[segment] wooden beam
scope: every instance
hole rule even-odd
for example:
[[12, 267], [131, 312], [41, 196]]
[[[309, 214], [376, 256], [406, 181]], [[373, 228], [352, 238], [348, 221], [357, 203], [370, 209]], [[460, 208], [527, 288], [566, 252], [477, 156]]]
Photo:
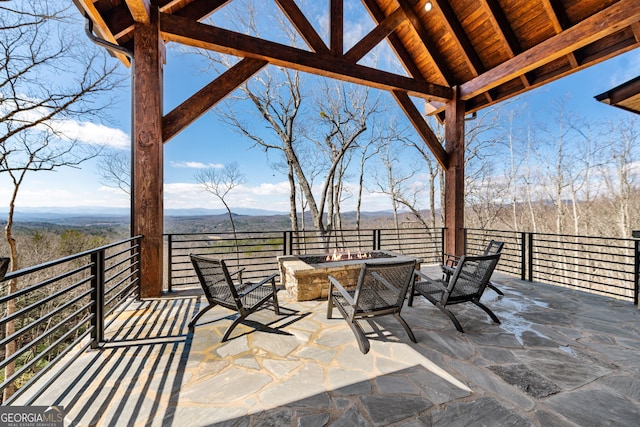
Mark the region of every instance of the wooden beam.
[[[556, 34], [559, 34], [566, 29], [570, 27], [570, 22], [565, 10], [560, 2], [556, 0], [542, 0], [543, 6], [551, 22]], [[574, 52], [572, 52], [566, 56], [572, 68], [576, 68], [580, 65]]]
[[[415, 63], [413, 58], [406, 48], [403, 44], [400, 38], [396, 33], [391, 33], [387, 38], [398, 58], [409, 75], [415, 78], [425, 79], [421, 71]], [[378, 24], [380, 24], [387, 17], [375, 0], [362, 0], [363, 3], [368, 10], [373, 20]]]
[[[488, 19], [496, 31], [496, 33], [502, 40], [504, 45], [508, 52], [510, 57], [513, 57], [522, 52], [522, 47], [510, 24], [497, 0], [481, 0], [485, 8], [488, 12]], [[526, 73], [519, 76], [524, 88], [531, 86], [531, 82]]]
[[262, 68], [267, 65], [266, 61], [251, 58], [242, 60], [167, 114], [163, 117], [163, 142], [165, 143], [183, 129], [202, 115]]
[[445, 25], [462, 50], [465, 61], [470, 69], [472, 74], [476, 76], [482, 73], [486, 70], [484, 65], [464, 30], [453, 9], [447, 0], [433, 0], [433, 3], [443, 16]]
[[133, 210], [132, 219], [132, 235], [144, 235], [141, 242], [140, 281], [140, 294], [141, 298], [161, 296], [163, 281], [163, 150], [162, 137], [162, 69], [161, 40], [159, 30], [157, 9], [152, 8], [149, 25], [138, 21], [135, 25], [134, 49], [135, 65], [133, 69], [133, 136], [132, 147], [133, 155], [132, 192], [131, 197]]
[[272, 64], [324, 76], [386, 90], [401, 90], [420, 97], [448, 100], [452, 93], [450, 88], [414, 79], [356, 64], [341, 58], [319, 53], [315, 53], [211, 26], [173, 15], [161, 14], [161, 31], [165, 40], [242, 57], [249, 57], [265, 60]]
[[391, 93], [414, 126], [418, 133], [424, 141], [440, 165], [446, 170], [449, 163], [448, 154], [443, 147], [431, 128], [410, 98], [405, 92], [394, 90]]
[[465, 251], [464, 233], [465, 177], [464, 165], [465, 161], [465, 147], [464, 134], [465, 130], [464, 121], [465, 110], [464, 103], [458, 96], [458, 88], [454, 88], [454, 99], [448, 102], [445, 108], [445, 142], [449, 160], [447, 169], [445, 169], [445, 199], [444, 203], [445, 223], [445, 253], [457, 255], [463, 255]]
[[444, 80], [447, 86], [452, 86], [455, 80], [452, 72], [451, 72], [444, 59], [433, 42], [431, 37], [422, 24], [419, 17], [414, 10], [412, 4], [407, 0], [397, 0], [400, 6], [405, 13], [409, 21], [426, 49], [427, 53], [431, 58], [442, 79]]
[[578, 49], [640, 21], [640, 3], [636, 0], [620, 0], [620, 1], [597, 13], [557, 35], [539, 44], [469, 81], [461, 86], [461, 99], [466, 100], [509, 81]]
[[343, 0], [330, 0], [330, 49], [334, 56], [342, 56], [344, 47], [344, 7]]
[[325, 43], [298, 7], [293, 0], [276, 0], [277, 4], [298, 32], [303, 38], [309, 47], [316, 52], [320, 52], [327, 53], [329, 50]]
[[135, 23], [136, 22], [140, 22], [146, 24], [150, 24], [150, 5], [149, 0], [125, 0], [126, 5], [130, 12]]
[[406, 18], [404, 12], [398, 8], [391, 14], [381, 22], [370, 32], [357, 43], [344, 55], [346, 59], [353, 62], [357, 62], [369, 52], [397, 28]]

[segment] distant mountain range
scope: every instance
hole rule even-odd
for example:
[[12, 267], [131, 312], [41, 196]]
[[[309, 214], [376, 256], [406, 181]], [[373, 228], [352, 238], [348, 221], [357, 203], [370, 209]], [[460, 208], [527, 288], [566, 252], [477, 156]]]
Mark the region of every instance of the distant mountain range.
[[[124, 219], [128, 220], [130, 213], [128, 208], [73, 207], [50, 207], [32, 208], [26, 207], [17, 209], [14, 215], [14, 220], [18, 222], [46, 222], [61, 223], [84, 222], [85, 219], [93, 221], [102, 218], [109, 221], [119, 222]], [[194, 209], [165, 209], [165, 217], [197, 217], [227, 215], [226, 209], [218, 209], [192, 208]], [[233, 210], [233, 215], [252, 216], [265, 216], [288, 215], [288, 212], [280, 212], [261, 209], [239, 208]], [[378, 212], [361, 212], [362, 216], [382, 216], [391, 215], [390, 211], [382, 211]], [[6, 222], [6, 216], [8, 212], [6, 209], [0, 209], [0, 223]], [[346, 211], [343, 215], [348, 215], [351, 213]]]
[[[118, 218], [129, 217], [131, 211], [127, 208], [74, 207], [48, 207], [30, 208], [26, 207], [17, 209], [14, 215], [14, 220], [19, 221], [53, 221], [63, 219], [91, 217]], [[190, 216], [200, 216], [219, 215], [226, 214], [226, 210], [222, 209], [214, 209], [194, 208], [192, 209], [165, 209], [165, 216], [171, 217]], [[259, 209], [241, 208], [233, 209], [233, 213], [238, 215], [257, 216], [282, 215], [288, 214], [285, 212], [279, 212]], [[0, 209], [0, 220], [5, 219], [9, 211]]]

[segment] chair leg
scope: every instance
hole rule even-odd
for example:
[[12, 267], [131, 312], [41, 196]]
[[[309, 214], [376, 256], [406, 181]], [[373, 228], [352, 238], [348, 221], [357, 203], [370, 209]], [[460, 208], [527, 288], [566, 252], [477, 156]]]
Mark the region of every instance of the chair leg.
[[240, 315], [239, 317], [234, 320], [232, 324], [228, 327], [224, 334], [222, 339], [221, 342], [223, 342], [227, 341], [231, 333], [239, 323], [240, 323], [248, 316], [244, 315]]
[[195, 324], [199, 319], [199, 318], [216, 305], [217, 304], [211, 304], [201, 310], [193, 317], [188, 326], [189, 331], [193, 332]]
[[394, 315], [399, 322], [403, 327], [407, 333], [409, 337], [412, 342], [417, 343], [417, 341], [412, 331], [409, 326], [406, 322], [400, 315], [401, 314], [394, 313]]
[[370, 344], [368, 339], [365, 335], [364, 332], [356, 320], [352, 322], [347, 319], [345, 319], [355, 336], [359, 346], [360, 351], [364, 354], [368, 353], [370, 349]]
[[487, 284], [487, 288], [488, 287], [495, 291], [495, 292], [501, 296], [504, 296], [504, 293], [498, 288], [490, 282]]
[[408, 305], [409, 306], [411, 307], [413, 305], [414, 293], [415, 292], [414, 288], [415, 280], [413, 280], [409, 288]]
[[274, 310], [276, 315], [280, 315], [280, 311], [279, 304], [277, 296], [277, 292], [275, 289], [275, 285], [274, 287], [273, 294], [273, 298]]
[[454, 324], [457, 330], [463, 333], [464, 333], [464, 331], [460, 323], [457, 319], [453, 313], [444, 306], [439, 303], [436, 303], [436, 306], [443, 312], [447, 315]]
[[333, 305], [333, 299], [331, 294], [330, 293], [328, 297], [327, 310], [327, 319], [331, 319], [332, 317]]
[[501, 323], [500, 321], [494, 313], [488, 307], [483, 304], [478, 300], [471, 301], [487, 313], [495, 323], [499, 324]]

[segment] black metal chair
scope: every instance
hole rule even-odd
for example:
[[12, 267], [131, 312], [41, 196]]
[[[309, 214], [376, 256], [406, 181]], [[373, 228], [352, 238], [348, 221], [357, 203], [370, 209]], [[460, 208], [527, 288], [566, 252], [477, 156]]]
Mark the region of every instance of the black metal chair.
[[416, 271], [420, 279], [413, 284], [413, 289], [409, 297], [409, 305], [412, 305], [414, 291], [423, 296], [447, 315], [452, 321], [458, 331], [465, 332], [455, 316], [447, 307], [454, 304], [470, 302], [479, 307], [487, 313], [496, 324], [501, 322], [490, 309], [479, 301], [497, 264], [501, 254], [497, 253], [493, 255], [473, 256], [461, 256], [449, 280], [435, 279], [430, 278], [423, 273]]
[[[274, 313], [280, 315], [275, 282], [276, 273], [256, 283], [243, 283], [240, 277], [239, 283], [234, 283], [232, 277], [236, 275], [240, 276], [242, 269], [230, 274], [224, 261], [219, 259], [213, 259], [191, 254], [191, 260], [209, 305], [200, 311], [194, 316], [189, 324], [189, 330], [193, 331], [195, 324], [199, 318], [214, 306], [219, 305], [239, 313], [239, 315], [227, 329], [222, 338], [222, 342], [226, 341], [235, 327], [269, 300], [273, 298]], [[268, 282], [272, 282], [269, 287]]]
[[361, 327], [358, 323], [358, 319], [363, 319], [386, 315], [392, 315], [401, 323], [412, 342], [417, 342], [415, 337], [410, 328], [400, 314], [408, 289], [414, 277], [416, 261], [401, 261], [370, 264], [364, 263], [361, 270], [356, 284], [349, 284], [353, 289], [348, 289], [333, 276], [328, 276], [330, 283], [329, 287], [328, 300], [327, 318], [331, 319], [333, 306], [337, 307], [353, 332], [357, 340], [361, 352], [367, 354], [370, 348], [370, 343]]
[[[447, 282], [453, 273], [457, 264], [461, 257], [453, 255], [447, 254], [445, 256], [445, 263], [441, 266], [444, 276], [444, 278]], [[488, 244], [484, 251], [482, 255], [491, 255], [501, 253], [505, 242], [494, 241], [496, 240], [491, 240]], [[490, 288], [503, 297], [505, 294], [490, 281], [486, 286]]]

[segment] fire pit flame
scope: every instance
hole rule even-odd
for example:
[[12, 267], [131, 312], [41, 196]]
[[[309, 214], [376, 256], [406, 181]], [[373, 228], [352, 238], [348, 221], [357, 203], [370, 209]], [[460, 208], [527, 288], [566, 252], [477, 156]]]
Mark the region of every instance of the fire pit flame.
[[352, 254], [349, 250], [347, 253], [340, 253], [336, 248], [332, 255], [328, 255], [325, 260], [326, 262], [339, 261], [350, 260], [365, 259], [373, 257], [370, 253], [364, 253], [360, 252]]

